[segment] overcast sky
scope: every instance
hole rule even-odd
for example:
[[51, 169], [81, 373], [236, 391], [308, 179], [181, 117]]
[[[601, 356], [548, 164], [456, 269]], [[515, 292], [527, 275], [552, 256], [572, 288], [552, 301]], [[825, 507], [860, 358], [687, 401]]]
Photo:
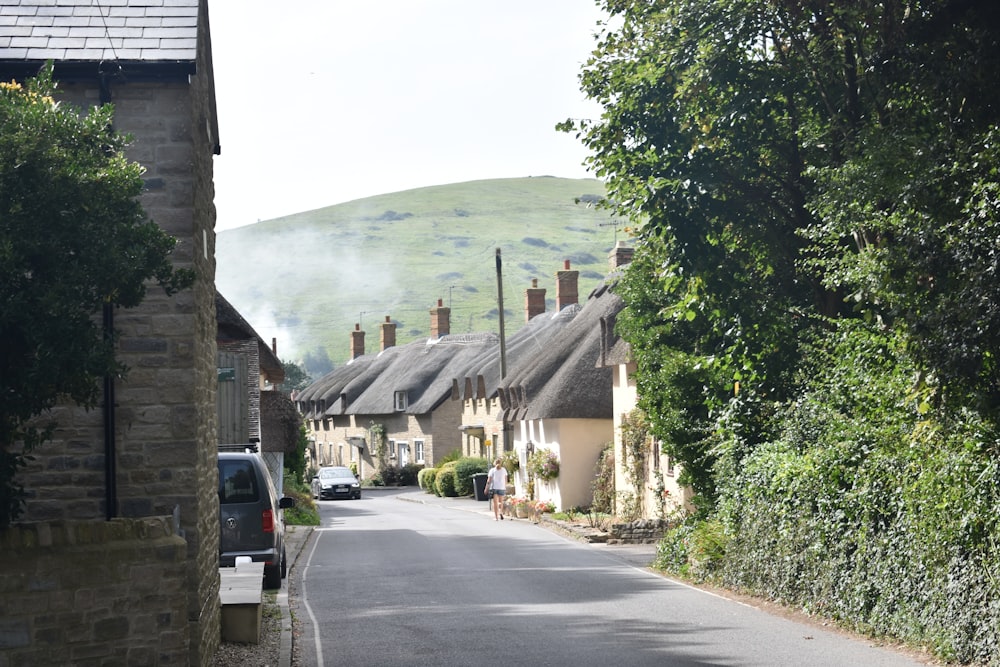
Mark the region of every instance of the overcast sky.
[[601, 14], [592, 0], [331, 0], [217, 0], [209, 4], [222, 154], [214, 159], [218, 231], [369, 196], [427, 186], [483, 179], [547, 175], [572, 178], [590, 177], [582, 165], [587, 152], [572, 135], [554, 131], [555, 124], [569, 117], [597, 117], [600, 109], [579, 92], [578, 75], [592, 48]]

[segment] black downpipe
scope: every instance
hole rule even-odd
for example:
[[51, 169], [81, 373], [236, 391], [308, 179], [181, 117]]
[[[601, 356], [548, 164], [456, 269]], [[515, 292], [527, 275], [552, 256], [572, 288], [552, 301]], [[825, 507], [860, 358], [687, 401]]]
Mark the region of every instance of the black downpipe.
[[[116, 440], [115, 435], [116, 418], [115, 411], [115, 377], [109, 373], [105, 375], [103, 384], [104, 402], [103, 408], [104, 430], [105, 492], [106, 517], [109, 521], [117, 516]], [[114, 324], [114, 306], [110, 301], [106, 301], [103, 306], [103, 317], [104, 339], [109, 345], [113, 338]]]
[[[109, 521], [117, 516], [118, 499], [117, 498], [116, 445], [115, 378], [111, 372], [104, 376], [103, 387], [104, 464], [105, 472], [105, 497], [106, 517]], [[103, 306], [103, 327], [104, 341], [110, 345], [114, 337], [114, 305], [107, 299]], [[100, 102], [102, 106], [111, 102], [111, 93], [110, 78], [105, 72], [99, 71]]]

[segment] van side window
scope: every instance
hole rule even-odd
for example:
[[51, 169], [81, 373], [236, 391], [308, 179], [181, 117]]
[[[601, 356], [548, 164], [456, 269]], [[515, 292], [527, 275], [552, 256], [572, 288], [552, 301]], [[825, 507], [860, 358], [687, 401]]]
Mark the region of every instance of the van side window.
[[221, 503], [232, 503], [255, 502], [260, 499], [260, 491], [250, 462], [236, 460], [232, 461], [221, 461], [219, 468], [219, 494]]

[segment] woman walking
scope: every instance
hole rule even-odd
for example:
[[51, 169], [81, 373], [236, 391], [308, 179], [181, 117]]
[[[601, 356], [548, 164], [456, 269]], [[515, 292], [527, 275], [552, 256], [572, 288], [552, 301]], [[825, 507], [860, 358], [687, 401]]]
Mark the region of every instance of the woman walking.
[[498, 457], [494, 463], [494, 467], [489, 471], [486, 486], [487, 493], [491, 502], [496, 520], [503, 520], [502, 503], [506, 492], [507, 478], [507, 471], [502, 465], [502, 460]]

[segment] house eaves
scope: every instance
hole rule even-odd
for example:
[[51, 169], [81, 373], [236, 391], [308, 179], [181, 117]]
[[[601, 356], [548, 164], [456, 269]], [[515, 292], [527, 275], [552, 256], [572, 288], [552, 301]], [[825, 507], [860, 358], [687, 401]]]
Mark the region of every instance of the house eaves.
[[240, 314], [217, 290], [216, 299], [217, 335], [218, 339], [246, 340], [253, 339], [257, 342], [259, 361], [261, 373], [267, 377], [273, 384], [279, 384], [284, 381], [285, 374], [282, 364], [270, 346], [261, 338], [247, 321]]

